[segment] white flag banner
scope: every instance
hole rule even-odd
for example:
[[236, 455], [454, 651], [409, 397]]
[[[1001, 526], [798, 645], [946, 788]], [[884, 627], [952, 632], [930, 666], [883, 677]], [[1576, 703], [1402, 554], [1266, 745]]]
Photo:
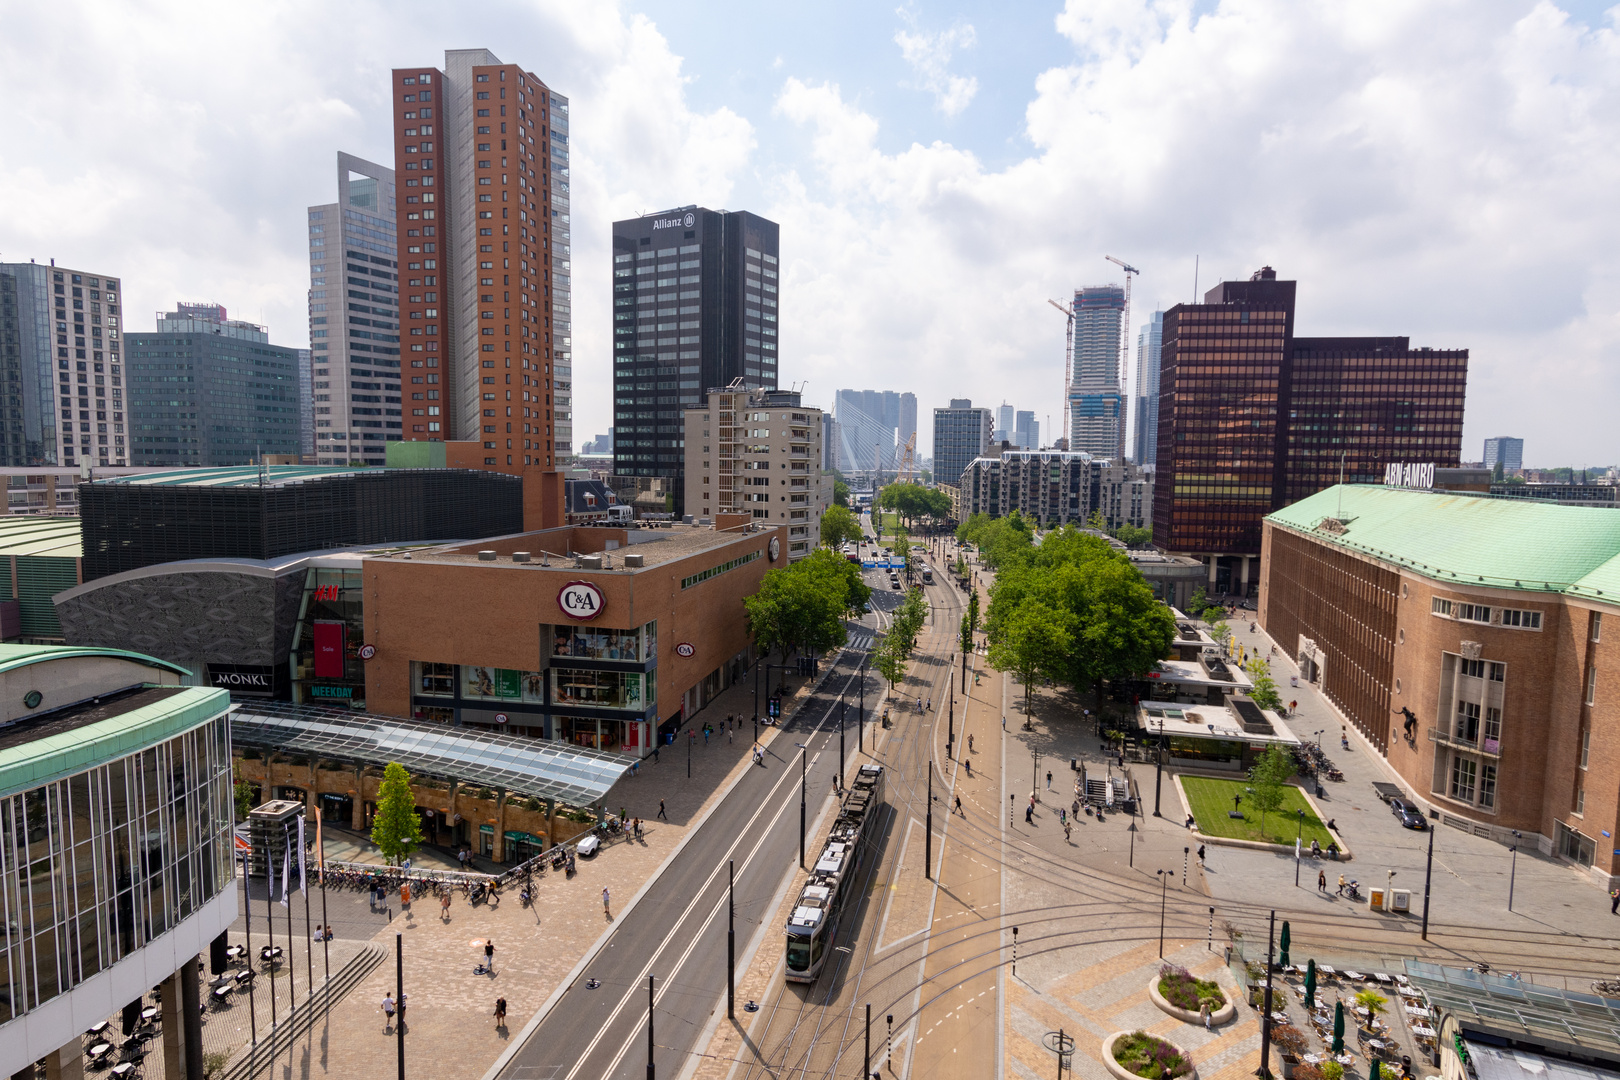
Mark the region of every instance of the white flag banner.
[[305, 817], [299, 816], [298, 823], [299, 882], [300, 881], [299, 891], [305, 894], [307, 886], [306, 875]]
[[291, 868], [290, 857], [290, 844], [284, 850], [284, 859], [281, 895], [279, 901], [285, 909], [288, 905], [288, 894], [290, 883], [290, 872]]
[[1295, 852], [1296, 862], [1300, 861], [1301, 855], [1300, 842], [1300, 838], [1296, 836], [1296, 843]]

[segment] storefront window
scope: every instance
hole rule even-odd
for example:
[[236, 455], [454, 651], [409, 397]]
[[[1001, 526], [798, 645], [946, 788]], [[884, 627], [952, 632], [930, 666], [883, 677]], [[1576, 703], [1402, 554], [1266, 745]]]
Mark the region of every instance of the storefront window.
[[426, 696], [454, 697], [455, 692], [455, 682], [457, 675], [457, 666], [452, 664], [443, 664], [427, 662], [420, 662], [415, 665], [417, 669], [417, 693]]
[[448, 724], [454, 722], [454, 709], [446, 707], [417, 707], [414, 712], [415, 718], [428, 721]]
[[306, 578], [305, 595], [291, 650], [295, 701], [319, 700], [326, 704], [345, 704], [357, 708], [364, 708], [364, 664], [358, 654], [365, 641], [362, 596], [362, 576], [359, 569], [311, 568]]
[[649, 700], [643, 701], [643, 675], [639, 672], [602, 671], [553, 668], [552, 673], [553, 703], [573, 707], [583, 706], [640, 711], [650, 704], [656, 684], [655, 680], [646, 680]]
[[543, 701], [541, 678], [539, 673], [497, 668], [483, 665], [462, 665], [462, 697], [492, 700], [527, 701]]
[[626, 722], [592, 717], [557, 717], [558, 738], [578, 746], [608, 751], [616, 751], [623, 747]]
[[600, 660], [640, 661], [641, 657], [639, 632], [634, 630], [556, 626], [554, 655]]

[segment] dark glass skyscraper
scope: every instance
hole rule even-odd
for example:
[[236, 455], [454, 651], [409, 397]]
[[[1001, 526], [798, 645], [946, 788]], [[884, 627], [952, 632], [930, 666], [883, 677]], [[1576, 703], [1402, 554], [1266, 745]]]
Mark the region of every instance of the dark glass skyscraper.
[[614, 305], [615, 471], [618, 475], [679, 478], [683, 475], [683, 407], [701, 403], [707, 390], [741, 381], [745, 387], [775, 389], [778, 381], [779, 225], [748, 212], [719, 212], [692, 206], [613, 223]]
[[1279, 280], [1268, 266], [1244, 282], [1224, 282], [1206, 294], [1203, 304], [1175, 306], [1164, 314], [1158, 400], [1158, 440], [1153, 529], [1155, 545], [1167, 551], [1204, 557], [1211, 565], [1213, 591], [1247, 593], [1255, 580], [1249, 561], [1259, 555], [1264, 515], [1339, 482], [1380, 482], [1391, 462], [1432, 463], [1442, 468], [1459, 465], [1468, 350], [1411, 349], [1407, 337], [1305, 338], [1293, 336], [1296, 282]]

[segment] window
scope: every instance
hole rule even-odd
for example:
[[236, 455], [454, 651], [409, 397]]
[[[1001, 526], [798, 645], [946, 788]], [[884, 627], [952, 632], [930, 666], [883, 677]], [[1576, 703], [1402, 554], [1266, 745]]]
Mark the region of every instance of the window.
[[1497, 662], [1493, 662], [1488, 665], [1490, 681], [1500, 683], [1505, 681], [1505, 664]]
[[1585, 792], [1584, 785], [1578, 785], [1576, 793], [1574, 813], [1578, 815], [1584, 816], [1584, 800]]
[[1491, 610], [1489, 606], [1470, 604], [1456, 604], [1455, 609], [1456, 618], [1460, 620], [1488, 623], [1491, 621]]
[[1595, 704], [1596, 666], [1589, 668], [1586, 681], [1585, 700], [1585, 704], [1589, 706]]
[[426, 662], [421, 662], [416, 665], [418, 669], [417, 693], [423, 695], [453, 697], [455, 693], [455, 685], [457, 674], [457, 665]]
[[1486, 661], [1476, 660], [1462, 659], [1459, 665], [1459, 670], [1462, 675], [1477, 678], [1485, 678]]
[[1453, 756], [1451, 773], [1450, 794], [1452, 798], [1469, 802], [1474, 801], [1476, 774], [1476, 763], [1472, 760], [1459, 756]]
[[1456, 739], [1470, 743], [1477, 743], [1481, 713], [1481, 707], [1478, 703], [1459, 701], [1457, 705], [1457, 714], [1454, 732]]
[[573, 708], [588, 707], [640, 710], [652, 702], [643, 700], [643, 690], [651, 699], [656, 687], [656, 678], [644, 676], [642, 672], [588, 670], [553, 667], [551, 671], [553, 703]]
[[1598, 612], [1592, 612], [1590, 617], [1589, 628], [1589, 640], [1595, 643], [1601, 641], [1601, 626], [1602, 614]]
[[1502, 609], [1501, 614], [1502, 625], [1534, 630], [1541, 630], [1541, 611]]
[[1452, 616], [1452, 605], [1451, 601], [1436, 597], [1431, 599], [1431, 613], [1448, 618]]
[[1493, 752], [1498, 748], [1501, 735], [1501, 719], [1502, 713], [1500, 708], [1488, 706], [1485, 710], [1484, 736], [1486, 741], [1486, 750]]
[[1589, 727], [1582, 729], [1579, 767], [1583, 770], [1587, 770], [1589, 761], [1590, 741], [1591, 732]]
[[1497, 765], [1490, 763], [1484, 763], [1480, 776], [1479, 805], [1483, 807], [1494, 807], [1495, 798], [1497, 773]]

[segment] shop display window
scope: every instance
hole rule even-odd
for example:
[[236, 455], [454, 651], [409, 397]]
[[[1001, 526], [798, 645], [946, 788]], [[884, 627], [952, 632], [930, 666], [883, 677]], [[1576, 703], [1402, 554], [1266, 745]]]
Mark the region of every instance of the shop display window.
[[[645, 679], [641, 672], [604, 671], [552, 668], [552, 701], [561, 706], [607, 708], [640, 711], [650, 704], [656, 685], [655, 679]], [[647, 699], [643, 697], [644, 688], [647, 692]]]

